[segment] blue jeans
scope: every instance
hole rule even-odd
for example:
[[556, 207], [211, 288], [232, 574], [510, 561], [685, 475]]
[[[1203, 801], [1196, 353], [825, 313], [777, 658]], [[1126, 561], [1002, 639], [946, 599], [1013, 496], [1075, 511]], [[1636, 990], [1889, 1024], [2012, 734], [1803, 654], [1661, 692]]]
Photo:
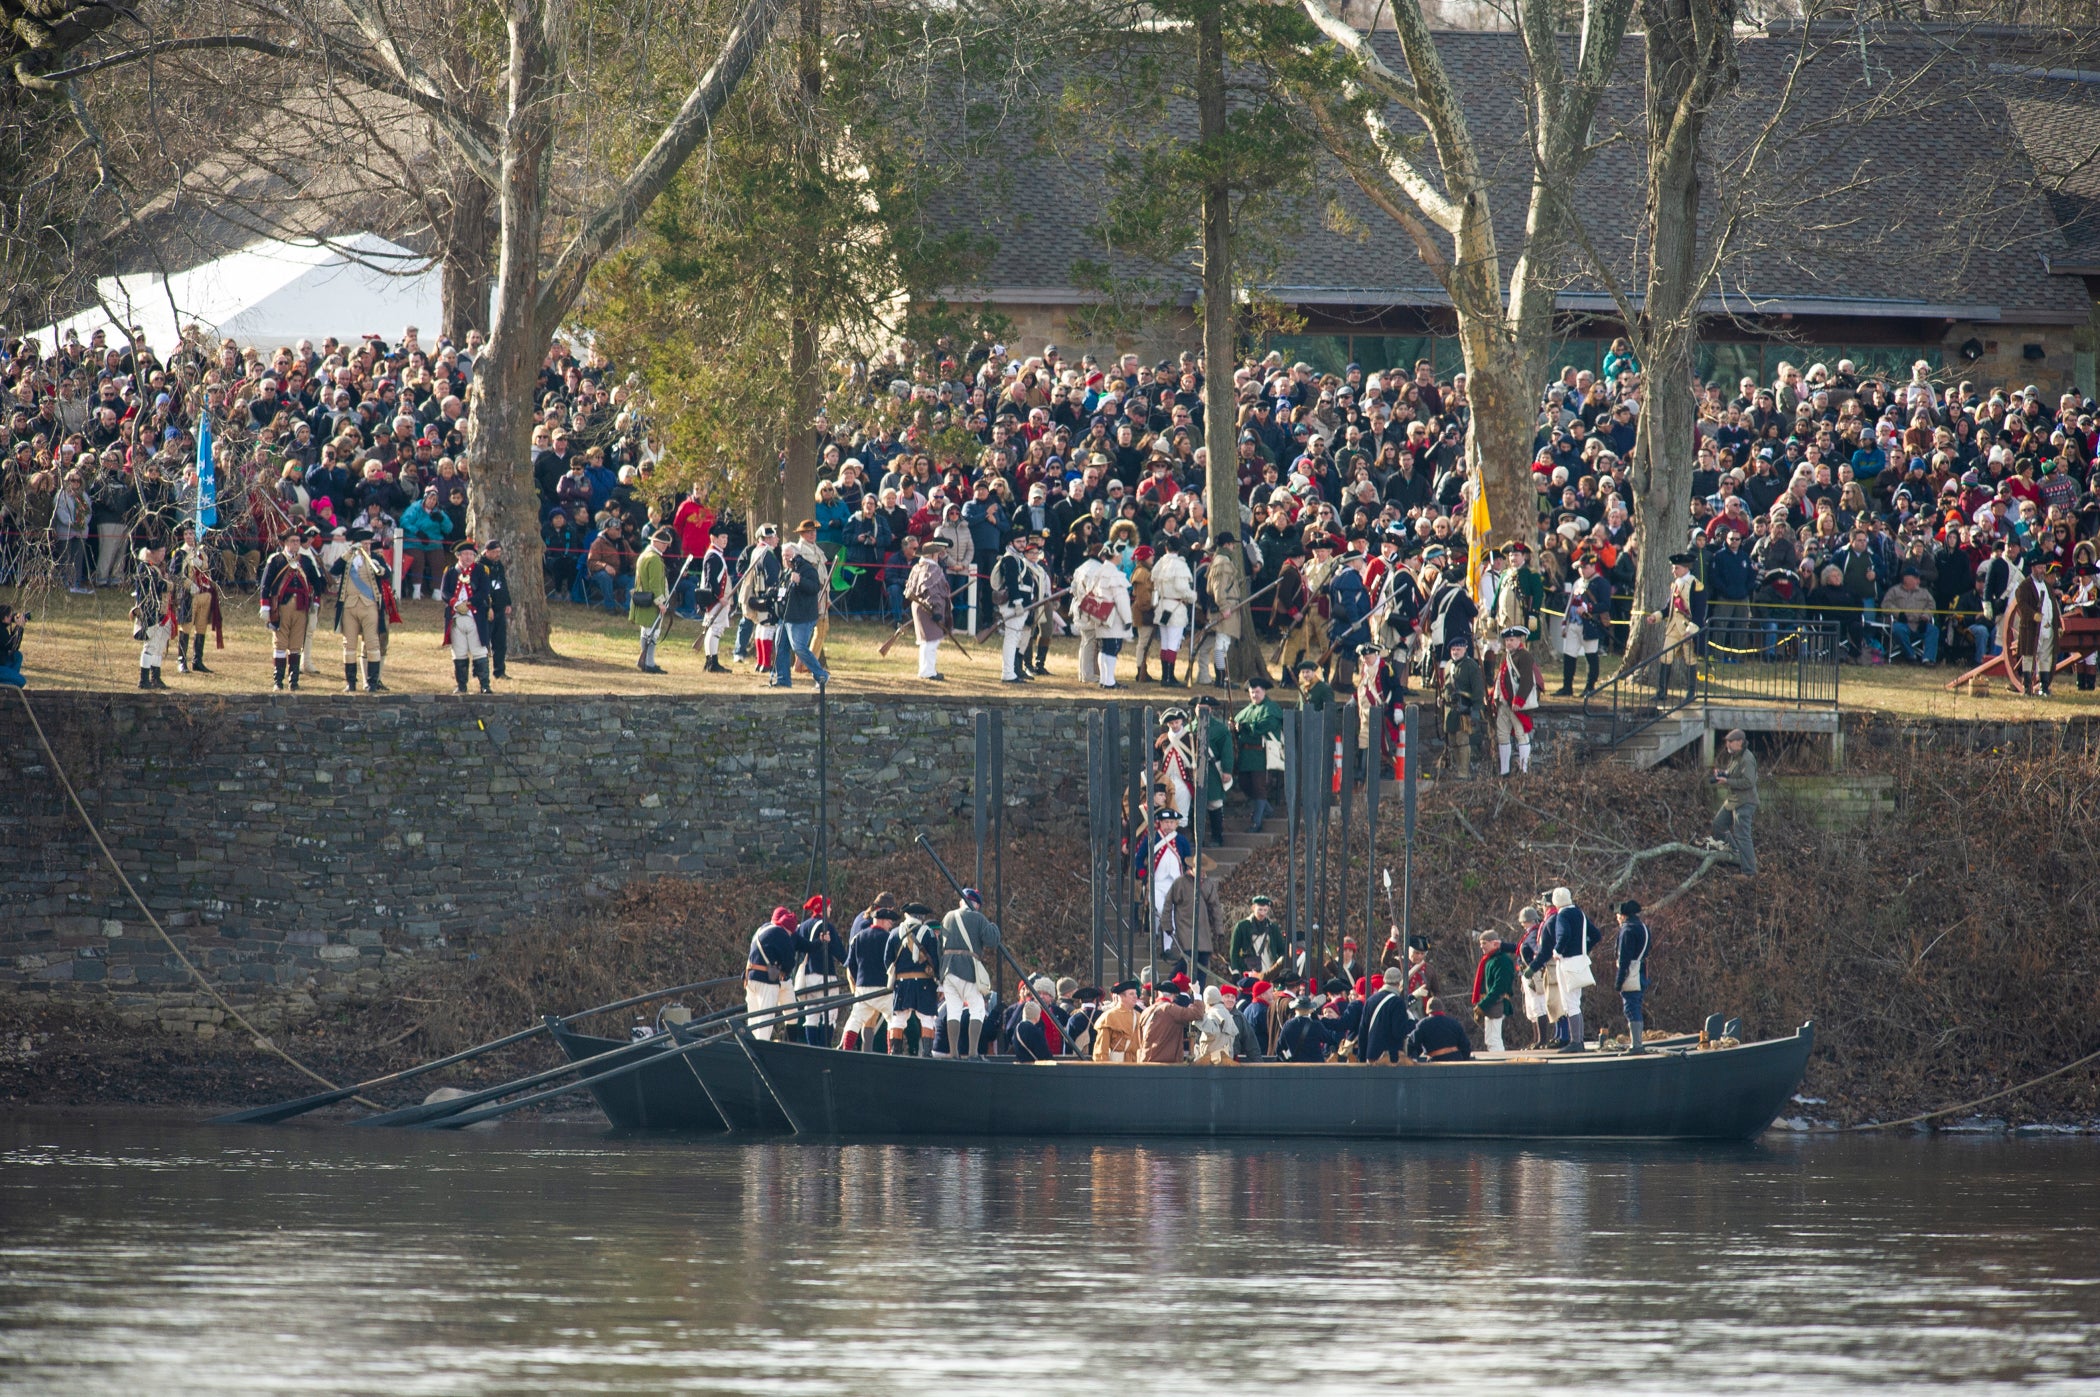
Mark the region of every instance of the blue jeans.
[[779, 687], [792, 687], [792, 663], [797, 658], [809, 669], [819, 687], [828, 684], [829, 672], [816, 660], [811, 648], [816, 628], [815, 623], [782, 623], [778, 630], [786, 636], [787, 644], [776, 644], [774, 660], [774, 684]]
[[592, 590], [598, 599], [599, 604], [612, 611], [625, 611], [629, 604], [628, 596], [632, 580], [625, 574], [615, 575], [602, 572], [592, 572], [589, 579]]
[[1979, 663], [1995, 654], [1997, 650], [1994, 640], [1994, 628], [1983, 622], [1971, 622], [1968, 627], [1972, 640], [1975, 655]]
[[1912, 657], [1928, 665], [1936, 662], [1940, 638], [1940, 631], [1936, 621], [1928, 619], [1925, 624], [1922, 636], [1922, 648], [1918, 643], [1917, 634], [1907, 622], [1898, 620], [1893, 623], [1892, 633], [1898, 647]]

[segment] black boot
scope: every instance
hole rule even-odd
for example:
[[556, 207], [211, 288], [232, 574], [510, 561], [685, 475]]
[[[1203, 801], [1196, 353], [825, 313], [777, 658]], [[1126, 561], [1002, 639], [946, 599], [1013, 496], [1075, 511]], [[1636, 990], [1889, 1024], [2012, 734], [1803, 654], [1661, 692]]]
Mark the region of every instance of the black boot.
[[344, 692], [355, 694], [358, 690], [358, 664], [353, 661], [346, 661], [343, 666], [345, 679]]
[[1047, 675], [1047, 643], [1040, 645], [1036, 648], [1033, 668], [1038, 675]]
[[149, 667], [141, 666], [139, 670], [139, 676], [138, 689], [143, 690], [150, 690], [152, 686]]
[[2096, 675], [2095, 671], [2080, 666], [2078, 673], [2077, 688], [2081, 691], [2094, 691], [2096, 687]]
[[273, 661], [273, 689], [277, 691], [283, 691], [285, 687], [285, 681], [287, 669], [287, 659], [283, 657], [276, 657]]
[[1587, 697], [1595, 691], [1599, 679], [1600, 656], [1594, 652], [1586, 656], [1587, 673], [1585, 690], [1583, 696]]
[[1219, 847], [1224, 846], [1225, 838], [1222, 806], [1206, 810], [1209, 836], [1213, 845]]
[[160, 666], [155, 666], [150, 669], [150, 687], [157, 690], [165, 690], [169, 687], [163, 681]]
[[189, 652], [187, 638], [178, 635], [175, 640], [175, 644], [178, 666], [178, 673], [185, 674], [189, 672], [189, 663], [188, 658]]
[[455, 692], [462, 695], [467, 693], [467, 681], [469, 670], [469, 660], [455, 658], [453, 665], [455, 681]]
[[1576, 668], [1576, 660], [1570, 656], [1563, 656], [1563, 682], [1561, 686], [1556, 692], [1556, 696], [1573, 696], [1573, 687]]
[[702, 672], [722, 674], [731, 672], [720, 661], [718, 655], [711, 654], [706, 657]]
[[490, 681], [490, 663], [488, 659], [484, 658], [473, 662], [475, 676], [478, 683], [479, 693], [488, 694], [492, 692]]
[[204, 663], [206, 637], [200, 634], [194, 637], [194, 657], [191, 664], [192, 671], [200, 674], [212, 672]]
[[376, 693], [387, 692], [387, 687], [381, 681], [381, 661], [373, 660], [368, 660], [365, 665], [366, 677], [366, 687], [368, 692]]
[[302, 656], [296, 652], [288, 656], [288, 670], [289, 686], [292, 691], [297, 691], [300, 686], [300, 678], [302, 670]]

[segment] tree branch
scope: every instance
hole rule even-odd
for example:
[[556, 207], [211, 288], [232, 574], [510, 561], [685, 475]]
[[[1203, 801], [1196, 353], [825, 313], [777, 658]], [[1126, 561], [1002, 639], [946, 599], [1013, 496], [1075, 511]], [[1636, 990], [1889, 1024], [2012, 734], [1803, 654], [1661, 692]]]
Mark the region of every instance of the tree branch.
[[553, 333], [581, 292], [592, 267], [630, 234], [644, 213], [711, 130], [712, 120], [735, 90], [758, 51], [768, 39], [784, 7], [784, 0], [747, 0], [714, 61], [650, 149], [611, 198], [588, 221], [564, 249], [543, 284], [536, 307], [535, 332], [541, 340]]
[[406, 89], [405, 98], [426, 111], [457, 147], [475, 175], [493, 188], [498, 183], [501, 164], [492, 138], [484, 136], [456, 111], [457, 105], [401, 47], [382, 11], [369, 0], [336, 0], [339, 5], [375, 49], [391, 74]]
[[1616, 896], [1630, 885], [1641, 864], [1650, 860], [1672, 854], [1694, 855], [1702, 858], [1699, 867], [1673, 890], [1647, 906], [1650, 911], [1666, 907], [1683, 897], [1714, 867], [1721, 864], [1740, 866], [1740, 861], [1733, 850], [1704, 848], [1675, 841], [1633, 852], [1619, 876], [1606, 891], [1607, 898]]
[[26, 88], [55, 93], [77, 78], [175, 53], [238, 50], [286, 60], [338, 68], [366, 88], [398, 98], [427, 112], [442, 124], [478, 177], [493, 184], [496, 165], [492, 149], [496, 136], [492, 130], [457, 113], [456, 106], [439, 95], [431, 96], [371, 65], [352, 57], [322, 36], [313, 44], [286, 43], [251, 35], [219, 35], [155, 41], [48, 74], [15, 74]]

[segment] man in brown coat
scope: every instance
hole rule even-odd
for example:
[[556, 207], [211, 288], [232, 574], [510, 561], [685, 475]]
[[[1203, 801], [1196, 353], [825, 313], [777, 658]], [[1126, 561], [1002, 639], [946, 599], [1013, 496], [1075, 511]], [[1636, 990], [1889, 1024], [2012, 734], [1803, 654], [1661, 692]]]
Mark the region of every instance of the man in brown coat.
[[1173, 939], [1169, 955], [1192, 956], [1197, 976], [1200, 980], [1212, 954], [1223, 924], [1220, 902], [1220, 881], [1215, 874], [1215, 861], [1206, 853], [1200, 858], [1200, 875], [1185, 871], [1170, 886], [1160, 926]]
[[2024, 676], [2025, 692], [2032, 696], [2038, 686], [2040, 694], [2049, 696], [2062, 618], [2061, 606], [2052, 569], [2039, 567], [2028, 572], [2014, 590], [2006, 624], [2005, 639], [2008, 667], [2017, 676]]
[[1136, 980], [1127, 980], [1113, 987], [1114, 1002], [1095, 1019], [1092, 1060], [1098, 1063], [1129, 1063], [1137, 1060], [1139, 1022], [1136, 1007], [1140, 987]]
[[1139, 1022], [1140, 1054], [1138, 1059], [1141, 1063], [1174, 1065], [1184, 1061], [1186, 1052], [1186, 1029], [1204, 1018], [1204, 1007], [1185, 993], [1162, 993], [1158, 999], [1145, 1010]]
[[1244, 635], [1245, 607], [1249, 597], [1247, 577], [1242, 567], [1240, 547], [1231, 533], [1219, 533], [1213, 542], [1213, 554], [1204, 578], [1213, 608], [1210, 629], [1214, 648], [1210, 655], [1203, 654], [1199, 646], [1195, 659], [1197, 683], [1211, 682], [1203, 678], [1204, 669], [1213, 670], [1212, 680], [1221, 684], [1227, 679], [1229, 653], [1234, 643]]

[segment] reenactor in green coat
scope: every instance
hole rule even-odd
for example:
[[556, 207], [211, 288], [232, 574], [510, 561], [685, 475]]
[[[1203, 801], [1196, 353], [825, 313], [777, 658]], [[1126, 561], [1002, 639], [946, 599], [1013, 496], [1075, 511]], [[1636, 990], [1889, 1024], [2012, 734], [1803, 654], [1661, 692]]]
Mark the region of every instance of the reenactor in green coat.
[[1485, 1046], [1487, 1051], [1500, 1052], [1505, 1050], [1503, 1031], [1505, 1020], [1514, 1007], [1517, 979], [1512, 946], [1505, 943], [1498, 932], [1490, 930], [1480, 933], [1481, 958], [1476, 968], [1472, 999], [1475, 1011], [1483, 1025]]
[[1470, 779], [1472, 772], [1473, 746], [1484, 741], [1482, 722], [1485, 711], [1486, 686], [1481, 664], [1471, 654], [1470, 638], [1460, 635], [1447, 639], [1449, 656], [1447, 676], [1442, 690], [1443, 724], [1447, 742], [1446, 756], [1455, 762], [1459, 778]]
[[1332, 688], [1321, 675], [1318, 666], [1309, 661], [1299, 663], [1295, 676], [1300, 710], [1324, 711], [1333, 703], [1334, 693]]
[[1236, 749], [1235, 767], [1238, 781], [1245, 787], [1250, 803], [1250, 832], [1259, 833], [1270, 807], [1268, 783], [1269, 773], [1268, 740], [1274, 738], [1280, 741], [1283, 724], [1281, 711], [1268, 697], [1268, 684], [1265, 678], [1257, 676], [1247, 682], [1249, 702], [1232, 720]]
[[1284, 958], [1287, 947], [1284, 927], [1271, 916], [1273, 902], [1267, 895], [1257, 895], [1251, 900], [1250, 915], [1235, 924], [1230, 937], [1228, 951], [1229, 971], [1234, 974], [1250, 973], [1259, 977]]
[[666, 528], [657, 531], [637, 559], [630, 601], [630, 622], [641, 628], [638, 669], [646, 673], [665, 673], [655, 662], [656, 646], [664, 630], [672, 599], [669, 594], [667, 569], [663, 550], [671, 543], [671, 531]]

